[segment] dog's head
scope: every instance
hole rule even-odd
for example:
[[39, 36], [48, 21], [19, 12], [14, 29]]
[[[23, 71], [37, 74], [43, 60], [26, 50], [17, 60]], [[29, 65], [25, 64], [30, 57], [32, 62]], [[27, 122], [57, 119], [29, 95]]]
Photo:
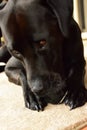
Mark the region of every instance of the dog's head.
[[62, 49], [64, 38], [64, 37], [67, 33], [69, 29], [68, 23], [69, 25], [72, 10], [70, 9], [72, 8], [70, 0], [69, 0], [65, 3], [61, 3], [61, 1], [56, 0], [57, 4], [51, 0], [45, 1], [47, 0], [9, 0], [7, 4], [4, 9], [0, 12], [1, 21], [0, 25], [2, 30], [3, 35], [5, 39], [8, 49], [12, 55], [19, 59], [23, 64], [25, 68], [26, 72], [27, 80], [30, 87], [33, 92], [41, 94], [41, 95], [51, 93], [56, 93], [60, 91], [64, 86], [63, 78], [64, 74], [63, 65], [63, 58]]

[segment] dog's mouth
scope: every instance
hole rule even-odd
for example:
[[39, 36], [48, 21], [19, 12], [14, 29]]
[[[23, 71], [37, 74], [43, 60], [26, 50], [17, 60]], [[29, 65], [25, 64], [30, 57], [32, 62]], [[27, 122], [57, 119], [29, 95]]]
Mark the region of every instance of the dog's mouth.
[[65, 82], [61, 77], [60, 75], [55, 73], [51, 73], [49, 76], [45, 76], [45, 80], [43, 80], [44, 84], [44, 86], [43, 90], [37, 93], [37, 95], [41, 98], [47, 99], [45, 100], [49, 103], [51, 103], [56, 104], [60, 102], [64, 96], [66, 92], [66, 86]]
[[[50, 74], [46, 82], [48, 83], [47, 90], [48, 88], [48, 93], [53, 92], [51, 93], [59, 92], [63, 87], [64, 89], [65, 83], [65, 82], [61, 77], [59, 74], [53, 73], [51, 74]], [[49, 92], [49, 90], [50, 90], [50, 91]]]
[[65, 82], [59, 74], [55, 73], [49, 73], [51, 74], [42, 76], [43, 89], [39, 91], [38, 90], [36, 94], [40, 96], [41, 97], [47, 96], [50, 97], [51, 96], [52, 98], [52, 96], [56, 97], [56, 95], [59, 95], [59, 92], [64, 89], [66, 85]]

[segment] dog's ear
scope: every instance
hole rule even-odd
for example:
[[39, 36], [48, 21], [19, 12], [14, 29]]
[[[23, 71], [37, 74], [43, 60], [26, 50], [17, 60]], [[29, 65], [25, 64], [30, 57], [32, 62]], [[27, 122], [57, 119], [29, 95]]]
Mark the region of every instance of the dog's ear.
[[58, 20], [58, 23], [61, 31], [64, 36], [67, 37], [69, 32], [69, 27], [72, 16], [73, 10], [73, 0], [47, 0], [47, 1], [49, 5], [52, 9], [56, 16]]
[[0, 4], [0, 10], [3, 9], [7, 2], [8, 1], [2, 1]]
[[1, 2], [0, 3], [0, 20], [1, 20], [3, 15], [2, 10], [5, 6], [7, 3], [7, 1], [3, 1]]

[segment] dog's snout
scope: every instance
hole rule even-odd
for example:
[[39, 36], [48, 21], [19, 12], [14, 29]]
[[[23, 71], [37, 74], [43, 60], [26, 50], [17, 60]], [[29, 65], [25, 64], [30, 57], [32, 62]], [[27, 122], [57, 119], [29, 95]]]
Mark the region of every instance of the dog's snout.
[[33, 81], [31, 85], [32, 85], [31, 88], [32, 92], [37, 93], [41, 92], [43, 89], [43, 85], [42, 81], [36, 80], [34, 81]]

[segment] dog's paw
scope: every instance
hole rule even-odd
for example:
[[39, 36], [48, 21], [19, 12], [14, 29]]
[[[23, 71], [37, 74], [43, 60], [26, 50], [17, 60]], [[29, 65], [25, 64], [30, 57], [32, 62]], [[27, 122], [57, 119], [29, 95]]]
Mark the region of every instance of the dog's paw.
[[70, 109], [75, 109], [73, 108], [79, 107], [83, 105], [84, 105], [87, 100], [87, 90], [83, 89], [82, 89], [78, 91], [68, 91], [63, 101], [65, 104], [66, 105], [70, 106]]
[[29, 103], [27, 101], [26, 106], [26, 107], [32, 110], [34, 110], [38, 111], [43, 110], [42, 106], [39, 104], [37, 103], [39, 102], [33, 101]]
[[47, 106], [43, 104], [45, 103], [43, 102], [38, 98], [40, 97], [38, 97], [33, 94], [31, 95], [27, 95], [27, 98], [25, 98], [25, 106], [30, 109], [33, 110], [39, 111], [43, 111], [45, 106]]

